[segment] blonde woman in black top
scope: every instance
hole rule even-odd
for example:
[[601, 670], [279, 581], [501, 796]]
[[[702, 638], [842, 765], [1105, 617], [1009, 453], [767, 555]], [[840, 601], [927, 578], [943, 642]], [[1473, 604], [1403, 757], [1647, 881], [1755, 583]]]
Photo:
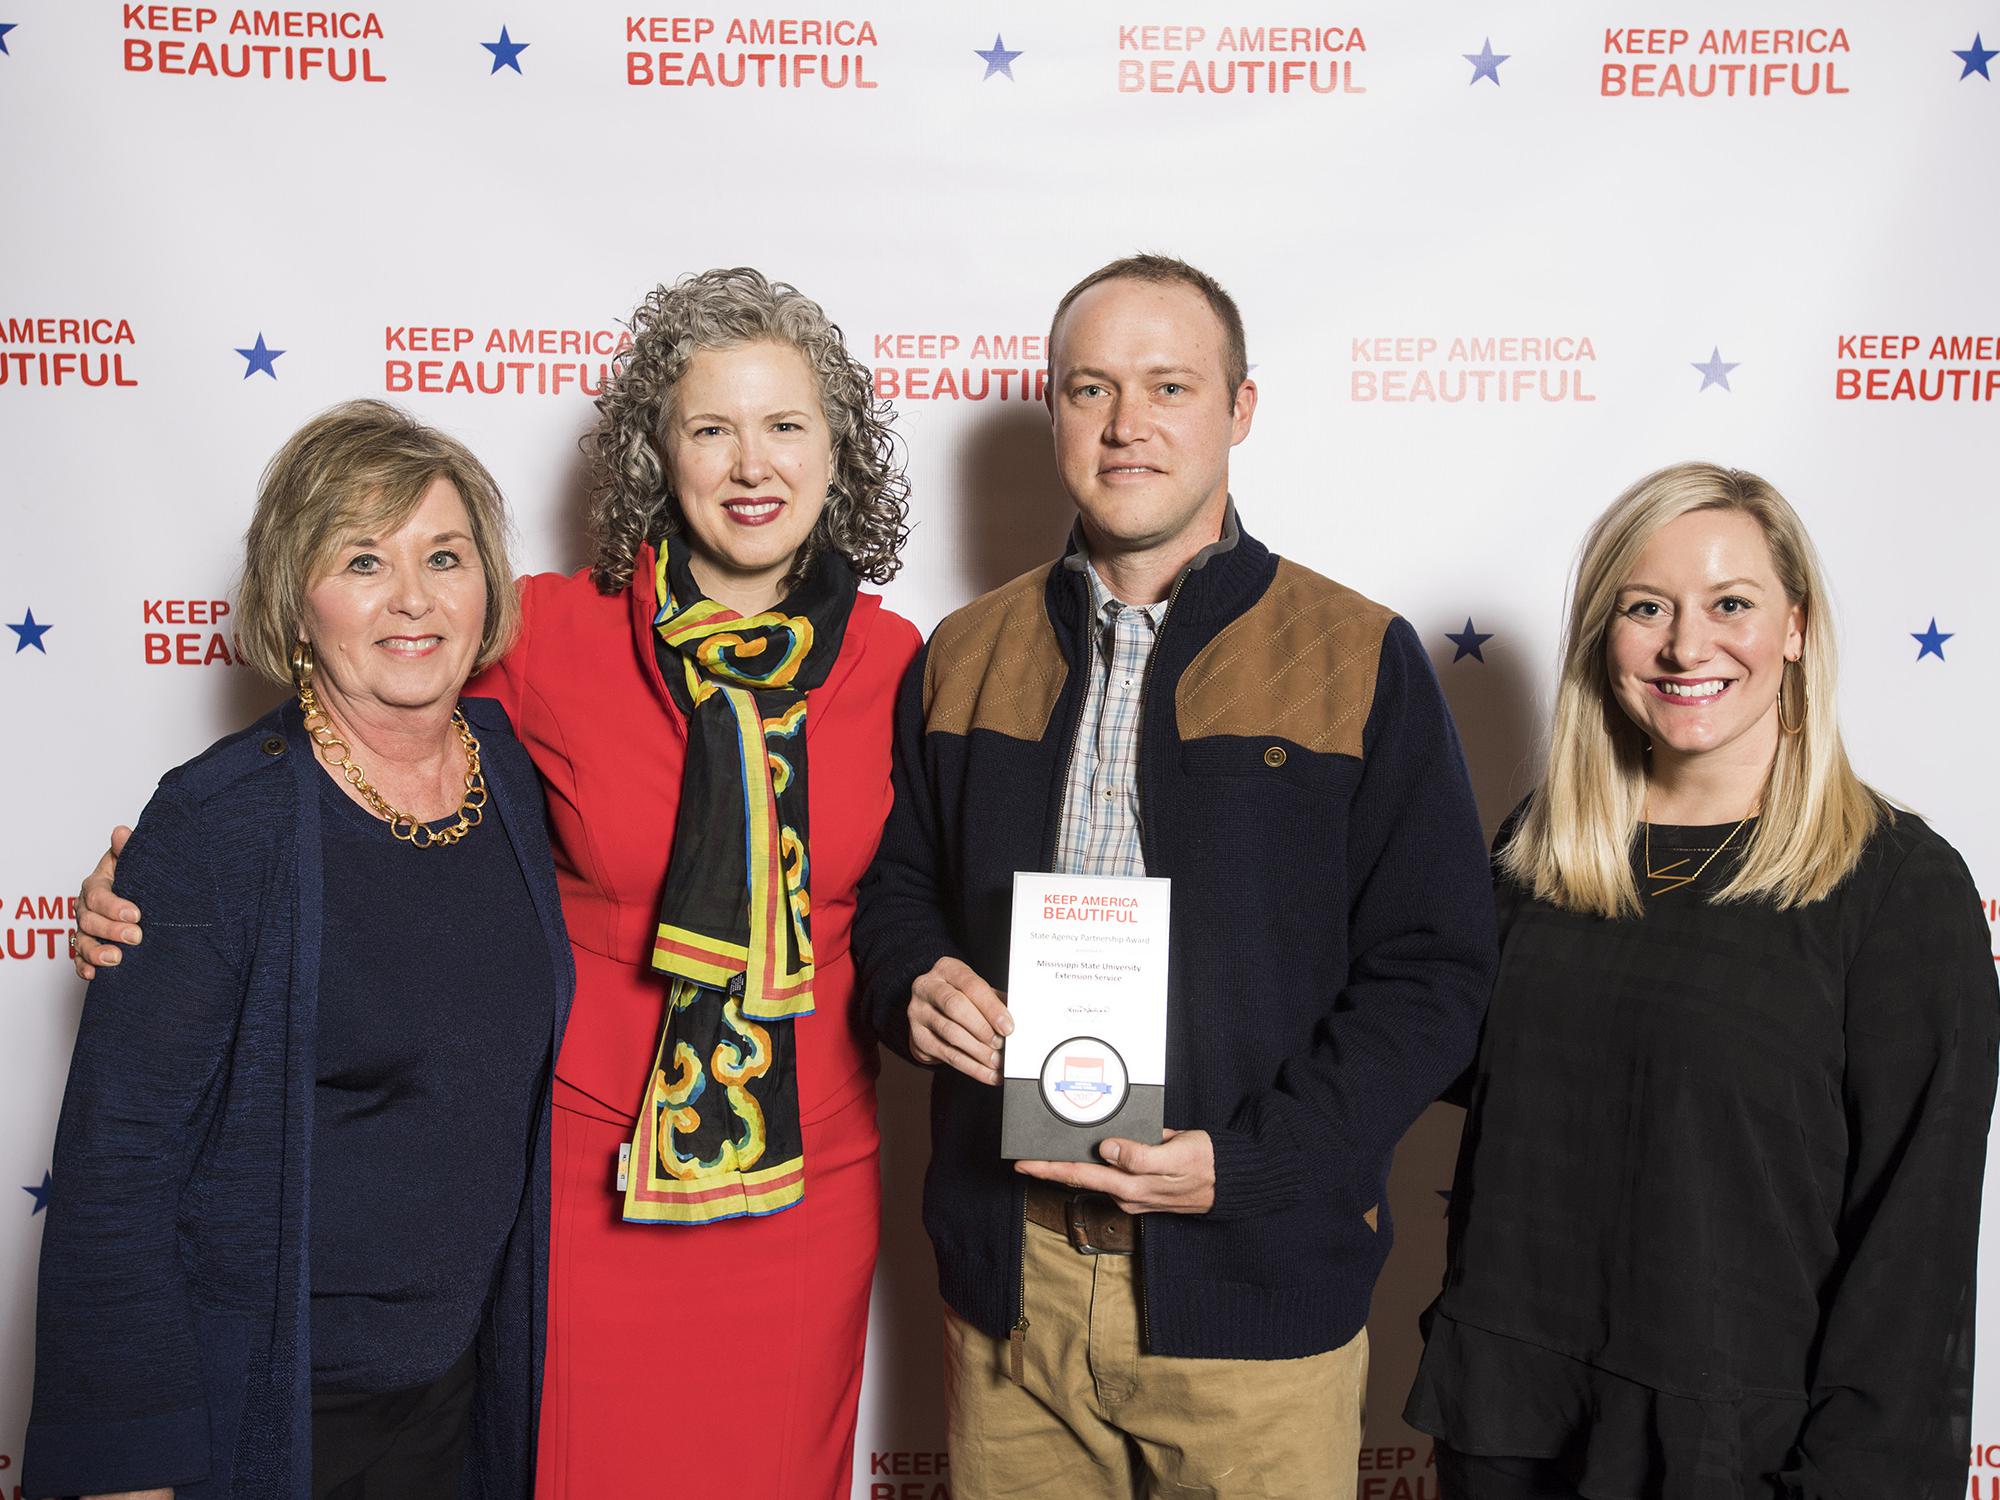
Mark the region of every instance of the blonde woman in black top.
[[2000, 1010], [1987, 929], [1963, 861], [1917, 816], [1892, 809], [1850, 769], [1834, 715], [1834, 642], [1820, 566], [1797, 514], [1763, 479], [1705, 464], [1683, 464], [1642, 479], [1603, 515], [1588, 536], [1573, 593], [1546, 779], [1501, 832], [1496, 854], [1503, 962], [1475, 1068], [1451, 1208], [1448, 1268], [1406, 1417], [1436, 1438], [1445, 1500], [1587, 1496], [1594, 1500], [1959, 1500], [1968, 1468], [1977, 1228]]

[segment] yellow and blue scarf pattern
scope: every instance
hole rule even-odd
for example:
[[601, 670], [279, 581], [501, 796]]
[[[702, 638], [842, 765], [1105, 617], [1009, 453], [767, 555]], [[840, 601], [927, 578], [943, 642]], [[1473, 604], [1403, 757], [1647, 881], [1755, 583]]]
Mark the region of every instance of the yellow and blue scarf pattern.
[[692, 1224], [779, 1211], [802, 1200], [804, 1157], [796, 1087], [795, 1022], [813, 1011], [806, 733], [808, 690], [821, 684], [837, 657], [857, 586], [853, 574], [837, 555], [818, 558], [801, 586], [771, 611], [746, 617], [702, 595], [688, 567], [685, 543], [673, 536], [657, 551], [655, 651], [670, 693], [687, 718], [688, 742], [676, 827], [651, 963], [670, 978], [665, 1019], [625, 1171], [624, 1217], [629, 1221]]

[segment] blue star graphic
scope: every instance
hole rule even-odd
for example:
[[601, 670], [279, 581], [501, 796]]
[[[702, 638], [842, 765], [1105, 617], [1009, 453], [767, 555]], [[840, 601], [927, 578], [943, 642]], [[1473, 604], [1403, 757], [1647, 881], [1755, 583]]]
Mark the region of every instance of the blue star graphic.
[[520, 53], [532, 44], [512, 42], [507, 27], [503, 25], [498, 41], [480, 43], [494, 57], [490, 73], [497, 73], [503, 66], [511, 68], [518, 74], [522, 73], [518, 58]]
[[270, 349], [266, 344], [264, 336], [260, 330], [253, 348], [238, 348], [234, 351], [247, 360], [244, 380], [260, 371], [275, 380], [274, 360], [287, 352], [282, 349]]
[[[1976, 33], [1972, 48], [1965, 50], [1952, 49], [1963, 64], [1960, 80], [1975, 74], [1990, 81], [1992, 76], [1988, 70], [1988, 65], [1995, 56], [2000, 56], [2000, 50], [1984, 49], [1981, 35]], [[4, 51], [4, 44], [0, 44], [0, 51]]]
[[1011, 63], [1023, 54], [1021, 49], [1006, 50], [1001, 35], [997, 33], [991, 50], [975, 49], [975, 54], [987, 64], [981, 81], [1000, 73], [1014, 82], [1014, 76], [1011, 71]]
[[1712, 385], [1719, 385], [1727, 392], [1731, 391], [1728, 379], [1729, 372], [1739, 367], [1740, 362], [1724, 362], [1719, 355], [1719, 346], [1713, 346], [1709, 362], [1692, 362], [1692, 367], [1702, 372], [1703, 380], [1699, 391], [1704, 391]]
[[11, 55], [5, 40], [7, 34], [16, 28], [17, 23], [0, 23], [0, 55]]
[[1917, 660], [1921, 661], [1926, 656], [1936, 656], [1940, 661], [1945, 660], [1942, 648], [1944, 642], [1954, 636], [1955, 632], [1942, 632], [1938, 630], [1936, 619], [1932, 617], [1927, 631], [1910, 633], [1919, 644], [1920, 648]]
[[1456, 662], [1468, 656], [1484, 664], [1482, 650], [1483, 644], [1493, 638], [1493, 633], [1480, 633], [1475, 630], [1472, 620], [1468, 617], [1463, 631], [1458, 633], [1446, 633], [1446, 638], [1452, 642], [1456, 649], [1452, 661]]
[[31, 1211], [31, 1217], [42, 1212], [47, 1207], [47, 1201], [52, 1185], [51, 1175], [46, 1170], [40, 1186], [24, 1185], [22, 1190], [30, 1194], [34, 1201]]
[[41, 639], [53, 626], [37, 623], [30, 608], [25, 615], [24, 621], [17, 624], [10, 624], [6, 627], [16, 632], [18, 637], [16, 654], [32, 646], [46, 655], [46, 648]]
[[1512, 54], [1494, 54], [1491, 48], [1490, 37], [1483, 41], [1482, 54], [1462, 54], [1465, 60], [1473, 64], [1474, 70], [1470, 83], [1475, 84], [1483, 77], [1489, 79], [1499, 86], [1500, 81], [1497, 75], [1498, 66], [1509, 59]]

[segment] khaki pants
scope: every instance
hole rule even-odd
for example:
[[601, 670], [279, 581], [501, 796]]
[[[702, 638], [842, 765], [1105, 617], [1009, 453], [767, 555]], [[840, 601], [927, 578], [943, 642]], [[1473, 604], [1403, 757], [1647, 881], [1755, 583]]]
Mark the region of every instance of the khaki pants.
[[1135, 1256], [1078, 1254], [1064, 1237], [1031, 1222], [1025, 1230], [1025, 1308], [1030, 1326], [1022, 1349], [1022, 1385], [1010, 1378], [1009, 1347], [945, 1311], [945, 1387], [953, 1500], [1150, 1500], [1154, 1497], [1207, 1497], [1211, 1500], [1354, 1500], [1368, 1359], [1365, 1329], [1340, 1349], [1307, 1358], [1271, 1361], [1176, 1358], [1143, 1353]]

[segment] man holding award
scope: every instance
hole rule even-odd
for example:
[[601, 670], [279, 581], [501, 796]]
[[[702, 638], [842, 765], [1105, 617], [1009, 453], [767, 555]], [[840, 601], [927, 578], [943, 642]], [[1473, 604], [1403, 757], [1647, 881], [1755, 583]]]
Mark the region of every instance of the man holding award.
[[[1256, 412], [1239, 312], [1219, 284], [1184, 262], [1144, 255], [1103, 267], [1065, 296], [1052, 323], [1049, 398], [1059, 470], [1080, 515], [1069, 553], [945, 619], [912, 669], [898, 705], [894, 808], [861, 902], [854, 937], [869, 1017], [889, 1046], [935, 1071], [925, 1212], [947, 1305], [947, 1392], [953, 1492], [961, 1497], [1353, 1496], [1367, 1362], [1364, 1318], [1390, 1238], [1384, 1185], [1394, 1144], [1471, 1058], [1494, 964], [1494, 916], [1481, 830], [1450, 718], [1416, 634], [1390, 611], [1269, 551], [1240, 527], [1227, 462]], [[1330, 503], [1309, 476], [1296, 503]]]

